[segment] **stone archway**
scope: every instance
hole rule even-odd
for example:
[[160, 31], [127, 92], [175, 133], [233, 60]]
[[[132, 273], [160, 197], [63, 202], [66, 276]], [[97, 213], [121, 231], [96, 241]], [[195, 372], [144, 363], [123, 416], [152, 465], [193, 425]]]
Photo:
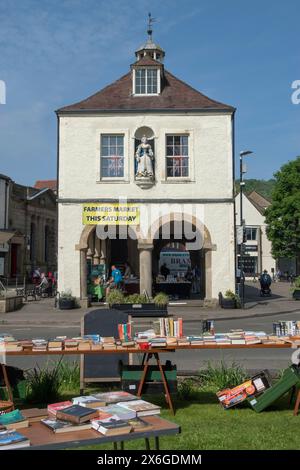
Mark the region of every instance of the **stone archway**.
[[[167, 214], [158, 218], [149, 228], [148, 235], [148, 245], [150, 242], [153, 249], [156, 238], [162, 228], [166, 225], [172, 223], [187, 222], [196, 229], [201, 234], [203, 241], [201, 250], [203, 254], [203, 270], [205, 274], [203, 282], [204, 299], [212, 299], [212, 252], [217, 248], [212, 244], [210, 232], [207, 227], [196, 217], [189, 214], [183, 214], [174, 212], [176, 213]], [[152, 262], [151, 264], [151, 278], [152, 276]], [[148, 273], [149, 278], [150, 273]]]

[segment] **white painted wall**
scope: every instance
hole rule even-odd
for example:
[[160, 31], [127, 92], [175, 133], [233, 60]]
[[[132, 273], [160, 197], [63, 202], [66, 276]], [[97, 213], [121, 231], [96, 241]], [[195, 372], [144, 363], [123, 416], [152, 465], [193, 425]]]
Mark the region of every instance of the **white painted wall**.
[[[185, 198], [192, 199], [227, 199], [232, 197], [232, 149], [231, 114], [210, 113], [146, 114], [127, 114], [80, 115], [64, 115], [60, 117], [59, 199], [93, 199], [127, 197], [134, 199], [150, 199], [146, 207], [152, 207], [151, 199], [171, 198], [178, 202]], [[210, 232], [212, 244], [216, 244], [216, 250], [212, 254], [212, 297], [217, 298], [219, 291], [234, 290], [234, 217], [233, 202], [197, 204], [200, 214], [200, 220]], [[82, 207], [80, 203], [73, 202], [69, 204], [59, 203], [58, 261], [59, 291], [71, 289], [74, 295], [80, 296], [80, 267], [79, 252], [74, 250], [79, 241], [83, 229], [82, 220]], [[152, 128], [156, 137], [155, 144], [155, 166], [156, 184], [150, 189], [142, 189], [134, 183], [134, 136], [136, 129], [142, 126], [147, 126]], [[121, 181], [100, 181], [100, 137], [101, 133], [125, 133], [125, 179]], [[167, 133], [189, 133], [190, 176], [188, 181], [167, 181], [165, 170], [165, 137]]]
[[[112, 190], [115, 195], [129, 196], [133, 198], [169, 197], [176, 198], [230, 198], [232, 194], [232, 155], [231, 132], [231, 114], [207, 114], [199, 115], [185, 113], [180, 115], [168, 114], [155, 114], [143, 115], [129, 114], [115, 115], [111, 114], [91, 116], [85, 114], [81, 116], [64, 116], [60, 118], [60, 137], [59, 198], [87, 198], [112, 197]], [[152, 128], [156, 137], [155, 142], [155, 161], [156, 185], [146, 191], [134, 184], [134, 136], [136, 129], [142, 126], [148, 126]], [[165, 137], [166, 133], [190, 133], [189, 143], [191, 160], [190, 175], [190, 181], [184, 183], [166, 182], [165, 163]], [[109, 133], [125, 133], [125, 164], [127, 177], [122, 182], [118, 181], [100, 182], [100, 134]]]

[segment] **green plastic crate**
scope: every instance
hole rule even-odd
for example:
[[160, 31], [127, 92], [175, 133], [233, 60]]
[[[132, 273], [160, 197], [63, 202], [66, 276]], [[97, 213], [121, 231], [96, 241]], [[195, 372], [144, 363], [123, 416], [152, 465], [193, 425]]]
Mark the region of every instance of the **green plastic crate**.
[[300, 371], [296, 366], [292, 366], [285, 370], [281, 379], [274, 385], [270, 388], [266, 390], [263, 394], [257, 397], [253, 398], [249, 398], [248, 401], [252, 407], [256, 412], [261, 412], [286, 393], [294, 386], [300, 383]]

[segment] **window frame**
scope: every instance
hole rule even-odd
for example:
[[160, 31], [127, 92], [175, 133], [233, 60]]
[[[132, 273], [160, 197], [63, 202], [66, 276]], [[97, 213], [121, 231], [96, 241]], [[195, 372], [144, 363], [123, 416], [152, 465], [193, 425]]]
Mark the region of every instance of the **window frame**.
[[[125, 147], [126, 143], [125, 134], [124, 132], [101, 132], [100, 135], [100, 158], [99, 167], [100, 177], [100, 181], [121, 181], [125, 180], [126, 176], [126, 168], [125, 164], [126, 154]], [[109, 141], [109, 145], [103, 145], [102, 140], [105, 137], [122, 137], [123, 143], [122, 142], [123, 151], [123, 155], [119, 157], [123, 159], [123, 172], [122, 176], [103, 175], [103, 168], [102, 164], [105, 158], [107, 161], [113, 155], [103, 155], [103, 147], [107, 147], [109, 149], [111, 145]], [[116, 143], [116, 149], [118, 146]]]
[[[133, 75], [132, 73], [133, 83], [133, 96], [141, 97], [152, 96], [157, 96], [159, 95], [161, 90], [160, 77], [160, 70], [159, 68], [151, 67], [139, 67], [133, 69]], [[148, 76], [147, 72], [149, 71], [156, 71], [156, 92], [149, 93], [147, 92], [148, 84]], [[137, 71], [145, 71], [145, 93], [137, 93]]]
[[[176, 132], [176, 133], [167, 132], [165, 135], [164, 149], [165, 157], [165, 173], [167, 181], [191, 181], [191, 137], [190, 133], [184, 132], [180, 133]], [[173, 137], [173, 143], [172, 145], [175, 149], [175, 145], [174, 137], [187, 137], [187, 145], [179, 144], [181, 146], [187, 146], [187, 155], [182, 156], [182, 158], [187, 158], [187, 166], [181, 166], [181, 175], [177, 176], [168, 176], [168, 159], [175, 158], [177, 157], [174, 154], [174, 150], [173, 151], [173, 155], [167, 155], [167, 148], [171, 146], [166, 143], [168, 138], [169, 137]], [[187, 175], [182, 175], [182, 168], [187, 168]]]

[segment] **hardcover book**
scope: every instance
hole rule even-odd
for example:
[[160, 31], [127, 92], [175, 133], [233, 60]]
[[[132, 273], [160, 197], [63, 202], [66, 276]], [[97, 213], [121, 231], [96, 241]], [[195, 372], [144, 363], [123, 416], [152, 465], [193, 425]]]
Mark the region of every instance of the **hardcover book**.
[[58, 411], [68, 407], [72, 405], [72, 402], [70, 401], [63, 401], [65, 402], [61, 402], [53, 404], [48, 405], [47, 409], [48, 413], [52, 414], [52, 415], [56, 416], [57, 412]]
[[158, 406], [143, 400], [136, 400], [134, 401], [124, 402], [120, 403], [120, 406], [132, 411], [135, 412], [137, 417], [147, 416], [152, 415], [160, 414], [160, 407]]
[[60, 433], [78, 431], [84, 430], [91, 429], [91, 423], [77, 424], [73, 424], [69, 422], [60, 420], [52, 419], [47, 418], [49, 419], [45, 419], [41, 420], [41, 422], [55, 433]]
[[92, 428], [101, 433], [102, 434], [110, 436], [124, 434], [128, 434], [132, 430], [132, 426], [127, 421], [119, 419], [117, 416], [112, 416], [112, 417], [100, 420], [92, 420]]
[[103, 402], [103, 406], [111, 404], [115, 404], [124, 401], [138, 400], [136, 396], [125, 391], [114, 391], [112, 392], [107, 392], [95, 394], [93, 396], [94, 398], [99, 400]]
[[56, 415], [57, 419], [77, 424], [86, 422], [94, 418], [98, 417], [98, 411], [92, 408], [85, 407], [78, 405], [73, 405], [66, 408], [57, 411]]

